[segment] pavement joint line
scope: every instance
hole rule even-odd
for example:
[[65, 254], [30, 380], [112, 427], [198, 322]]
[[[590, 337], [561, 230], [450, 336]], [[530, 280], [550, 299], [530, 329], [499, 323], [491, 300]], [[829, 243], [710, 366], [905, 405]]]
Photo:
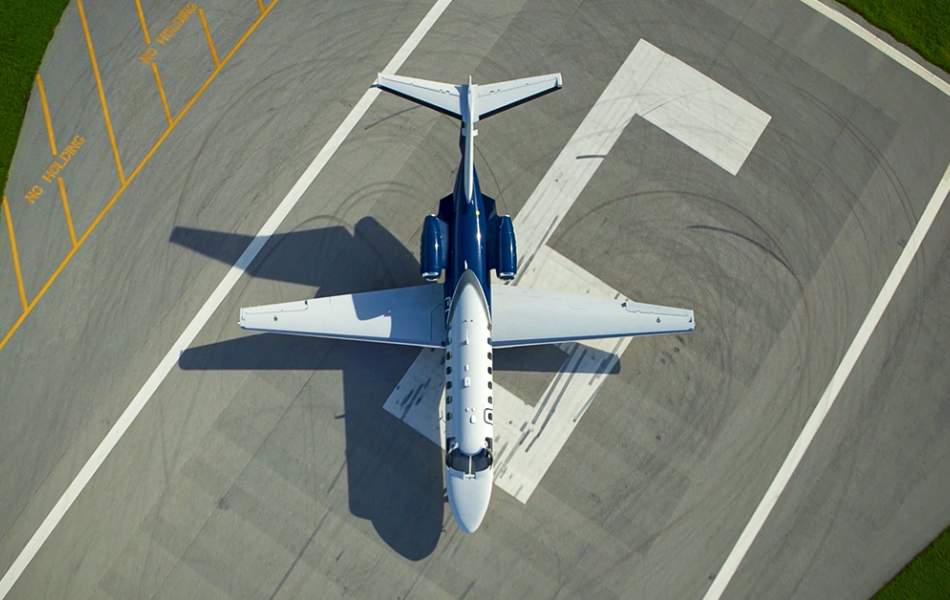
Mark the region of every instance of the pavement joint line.
[[54, 157], [59, 154], [57, 147], [48, 104], [45, 89], [41, 75], [37, 72], [35, 80], [40, 101], [43, 115], [48, 137], [51, 153]]
[[[181, 353], [190, 345], [303, 195], [368, 110], [380, 93], [377, 88], [368, 88], [283, 199], [174, 343], [66, 489], [0, 580], [0, 600], [5, 598], [72, 505], [164, 380], [177, 364]], [[383, 72], [396, 72], [452, 1], [437, 0], [385, 67]], [[268, 11], [277, 4], [275, 0], [266, 7]]]
[[95, 81], [108, 136], [110, 142], [120, 184], [124, 184], [127, 179], [121, 161], [107, 103], [95, 53], [84, 9], [83, 0], [76, 0], [77, 11], [79, 15]]
[[265, 12], [257, 17], [200, 87], [185, 104], [173, 120], [173, 124], [162, 132], [135, 168], [113, 194], [83, 233], [79, 237], [75, 246], [70, 249], [53, 272], [41, 287], [34, 298], [25, 303], [24, 310], [0, 340], [0, 352], [4, 348], [51, 286], [106, 215], [120, 198], [163, 143], [206, 90], [234, 55], [263, 21], [280, 0], [272, 0]]
[[926, 68], [906, 54], [885, 41], [843, 13], [825, 4], [820, 0], [799, 0], [804, 4], [833, 21], [883, 53], [887, 56], [917, 75], [946, 95], [950, 96], [950, 84]]
[[206, 14], [203, 8], [199, 7], [197, 10], [200, 22], [204, 32], [212, 59], [216, 68], [220, 66], [220, 60], [218, 56], [215, 44], [207, 22]]
[[829, 412], [883, 315], [941, 208], [950, 190], [950, 163], [908, 240], [870, 309], [810, 416], [774, 478], [705, 595], [703, 600], [718, 600], [722, 596], [745, 556], [804, 456], [822, 423]]
[[26, 313], [28, 305], [25, 290], [16, 243], [15, 236], [9, 204], [8, 198], [4, 194], [2, 201], [4, 218], [8, 232], [8, 236], [19, 296], [23, 312], [21, 316]]
[[174, 126], [174, 121], [169, 106], [167, 98], [159, 72], [156, 61], [152, 61], [150, 64], [156, 85], [167, 121], [169, 127]]

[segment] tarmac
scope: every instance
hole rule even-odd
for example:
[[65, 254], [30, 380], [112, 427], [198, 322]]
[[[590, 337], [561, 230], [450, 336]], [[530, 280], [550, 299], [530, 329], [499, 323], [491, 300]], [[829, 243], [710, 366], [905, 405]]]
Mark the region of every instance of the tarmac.
[[[480, 123], [476, 163], [483, 190], [516, 218], [641, 39], [770, 116], [735, 175], [684, 141], [685, 132], [657, 125], [657, 113], [634, 115], [550, 234], [545, 245], [608, 287], [638, 301], [694, 308], [698, 330], [687, 336], [634, 339], [598, 384], [591, 402], [526, 500], [497, 489], [482, 528], [473, 536], [459, 532], [442, 497], [442, 450], [383, 407], [420, 352], [411, 348], [249, 334], [236, 327], [239, 307], [416, 284], [422, 220], [451, 189], [458, 161], [456, 122], [385, 94], [376, 99], [154, 393], [17, 580], [8, 598], [700, 598], [707, 592], [838, 367], [950, 163], [950, 100], [946, 93], [799, 0], [581, 2], [532, 0], [479, 3], [452, 1], [398, 71], [433, 80], [487, 82], [560, 71], [565, 89]], [[44, 58], [5, 189], [0, 266], [0, 570], [5, 574], [132, 399], [300, 176], [432, 6], [428, 0], [315, 3], [306, 0], [96, 3], [71, 1]], [[723, 598], [868, 598], [950, 522], [948, 333], [950, 329], [950, 215], [940, 212], [823, 424], [728, 585]], [[531, 405], [559, 378], [565, 348], [497, 352], [497, 381]]]

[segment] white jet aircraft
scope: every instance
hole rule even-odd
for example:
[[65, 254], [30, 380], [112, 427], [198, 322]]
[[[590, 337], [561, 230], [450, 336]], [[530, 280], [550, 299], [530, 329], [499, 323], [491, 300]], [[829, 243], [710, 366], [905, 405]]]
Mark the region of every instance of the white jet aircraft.
[[240, 326], [245, 329], [275, 333], [396, 344], [443, 349], [445, 353], [445, 485], [451, 509], [461, 531], [474, 532], [482, 522], [488, 506], [493, 480], [493, 434], [492, 355], [494, 349], [590, 339], [689, 332], [695, 328], [693, 310], [574, 295], [552, 294], [509, 285], [491, 287], [491, 268], [501, 280], [513, 280], [518, 267], [512, 217], [496, 215], [494, 199], [482, 194], [473, 162], [477, 121], [561, 88], [560, 73], [484, 85], [468, 84], [456, 85], [379, 73], [375, 86], [461, 120], [460, 148], [462, 155], [453, 195], [442, 200], [437, 213], [426, 216], [421, 239], [421, 275], [428, 283], [420, 286], [327, 297], [240, 309]]

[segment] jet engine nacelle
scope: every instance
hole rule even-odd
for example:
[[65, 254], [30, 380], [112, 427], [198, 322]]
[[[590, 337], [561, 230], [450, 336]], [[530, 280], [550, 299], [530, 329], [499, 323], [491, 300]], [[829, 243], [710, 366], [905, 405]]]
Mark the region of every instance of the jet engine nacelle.
[[423, 278], [430, 282], [438, 279], [447, 262], [447, 241], [444, 223], [435, 215], [428, 215], [425, 219], [421, 238], [420, 259], [420, 270]]
[[516, 242], [512, 218], [506, 215], [498, 217], [498, 228], [496, 234], [496, 273], [499, 278], [503, 280], [513, 280], [517, 272], [517, 257]]

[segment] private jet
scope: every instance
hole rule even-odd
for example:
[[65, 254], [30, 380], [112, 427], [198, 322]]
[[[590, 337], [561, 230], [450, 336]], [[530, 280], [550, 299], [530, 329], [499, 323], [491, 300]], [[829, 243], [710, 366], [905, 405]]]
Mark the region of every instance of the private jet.
[[[374, 86], [460, 120], [461, 159], [452, 195], [440, 200], [437, 213], [425, 217], [421, 233], [420, 268], [424, 285], [241, 308], [239, 324], [243, 329], [283, 334], [394, 344], [441, 349], [444, 353], [445, 487], [449, 505], [460, 530], [475, 533], [484, 519], [493, 487], [493, 353], [497, 349], [605, 338], [690, 332], [695, 328], [693, 310], [587, 296], [540, 292], [514, 285], [519, 267], [512, 216], [497, 214], [495, 200], [482, 193], [473, 161], [477, 122], [562, 88], [562, 76], [558, 73], [483, 85], [469, 83], [457, 85], [379, 73]], [[491, 270], [505, 284], [492, 286]]]

